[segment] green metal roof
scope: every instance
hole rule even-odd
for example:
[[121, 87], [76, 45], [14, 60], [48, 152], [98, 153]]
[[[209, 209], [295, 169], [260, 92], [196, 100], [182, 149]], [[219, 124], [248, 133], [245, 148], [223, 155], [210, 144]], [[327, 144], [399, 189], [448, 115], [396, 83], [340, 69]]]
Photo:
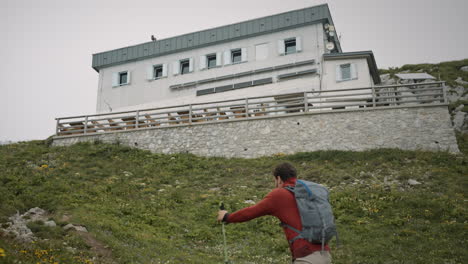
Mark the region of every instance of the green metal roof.
[[357, 51], [357, 52], [335, 53], [323, 54], [324, 60], [329, 60], [344, 59], [349, 58], [347, 59], [356, 58], [366, 58], [367, 61], [369, 66], [369, 70], [373, 79], [375, 84], [379, 84], [382, 82], [381, 81], [375, 58], [372, 51]]
[[[125, 63], [164, 55], [217, 44], [251, 37], [308, 25], [319, 23], [326, 23], [333, 24], [329, 8], [327, 4], [320, 5], [278, 14], [233, 24], [195, 32], [160, 40], [148, 42], [136, 45], [94, 54], [92, 60], [92, 67], [97, 71], [102, 68]], [[335, 41], [338, 51], [342, 52], [339, 41], [335, 34]]]

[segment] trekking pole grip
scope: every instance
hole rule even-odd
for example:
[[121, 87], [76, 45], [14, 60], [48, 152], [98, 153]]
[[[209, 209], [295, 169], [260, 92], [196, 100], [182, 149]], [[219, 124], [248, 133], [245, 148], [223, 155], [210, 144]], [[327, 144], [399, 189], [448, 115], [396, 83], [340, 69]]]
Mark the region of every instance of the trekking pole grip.
[[220, 210], [225, 210], [225, 207], [223, 202], [221, 202], [220, 205]]

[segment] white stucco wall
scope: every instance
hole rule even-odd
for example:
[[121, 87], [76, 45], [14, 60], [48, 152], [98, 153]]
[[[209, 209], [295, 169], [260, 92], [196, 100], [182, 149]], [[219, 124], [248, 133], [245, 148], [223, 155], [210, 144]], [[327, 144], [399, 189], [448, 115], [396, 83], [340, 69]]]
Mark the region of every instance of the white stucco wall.
[[[359, 88], [370, 87], [373, 85], [373, 81], [369, 72], [369, 67], [366, 58], [353, 58], [355, 59], [350, 59], [330, 60], [324, 61], [323, 68], [323, 78], [322, 89], [327, 90], [355, 88]], [[336, 81], [336, 67], [342, 64], [348, 64], [346, 63], [355, 64], [357, 68], [357, 79], [353, 80], [343, 81]]]
[[[373, 80], [369, 71], [369, 67], [366, 57], [361, 58], [348, 58], [328, 60], [323, 62], [322, 91], [358, 88], [369, 88], [364, 90], [360, 90], [337, 92], [324, 92], [320, 94], [316, 94], [316, 96], [326, 96], [349, 95], [345, 97], [336, 97], [319, 100], [326, 103], [314, 104], [314, 106], [335, 108], [344, 106], [342, 105], [356, 104], [352, 106], [347, 106], [344, 108], [353, 108], [366, 107], [366, 103], [370, 103], [372, 91], [370, 87], [374, 85]], [[355, 79], [341, 81], [337, 81], [337, 73], [336, 68], [343, 64], [355, 64], [357, 75]], [[363, 98], [370, 98], [367, 100], [357, 100]], [[354, 96], [348, 96], [352, 94], [361, 94]], [[337, 102], [330, 102], [330, 100], [334, 100]], [[363, 95], [363, 93], [368, 93], [368, 95]]]
[[[308, 91], [319, 88], [320, 82], [317, 74], [305, 76], [301, 78], [278, 82], [276, 76], [280, 74], [315, 68], [320, 72], [320, 66], [321, 57], [324, 52], [324, 38], [322, 24], [318, 24], [254, 37], [163, 56], [101, 69], [99, 79], [97, 106], [97, 113], [109, 112], [111, 107], [113, 112], [136, 109], [193, 103], [276, 94], [304, 91]], [[224, 65], [215, 69], [199, 70], [199, 64], [200, 56], [237, 48], [247, 48], [247, 62], [233, 65]], [[315, 65], [302, 66], [227, 80], [208, 83], [201, 85], [178, 89], [171, 89], [170, 86], [185, 83], [242, 72], [313, 59], [316, 61]], [[231, 84], [264, 78], [273, 77], [273, 84], [264, 85], [202, 96], [196, 96], [196, 91]], [[277, 40], [301, 36], [302, 51], [294, 54], [278, 55]], [[185, 58], [194, 58], [194, 71], [188, 74], [173, 76], [172, 63]], [[153, 65], [168, 64], [168, 77], [151, 81], [147, 81], [147, 69]], [[131, 84], [112, 88], [112, 73], [128, 70], [131, 74]], [[268, 47], [268, 59], [255, 61], [255, 45], [266, 43]]]

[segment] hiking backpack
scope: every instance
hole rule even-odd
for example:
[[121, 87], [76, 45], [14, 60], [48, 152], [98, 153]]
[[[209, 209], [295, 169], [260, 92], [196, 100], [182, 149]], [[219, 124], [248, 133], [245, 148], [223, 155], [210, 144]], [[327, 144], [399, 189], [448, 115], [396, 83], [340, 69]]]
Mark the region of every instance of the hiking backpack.
[[302, 238], [312, 243], [322, 244], [322, 251], [323, 251], [325, 243], [328, 243], [335, 235], [338, 242], [338, 236], [331, 206], [329, 202], [329, 192], [327, 188], [319, 184], [312, 182], [297, 179], [295, 187], [287, 186], [284, 188], [290, 191], [294, 194], [301, 219], [302, 226], [302, 230], [298, 230], [282, 222], [280, 226], [287, 227], [299, 234], [288, 242], [291, 244], [296, 240]]

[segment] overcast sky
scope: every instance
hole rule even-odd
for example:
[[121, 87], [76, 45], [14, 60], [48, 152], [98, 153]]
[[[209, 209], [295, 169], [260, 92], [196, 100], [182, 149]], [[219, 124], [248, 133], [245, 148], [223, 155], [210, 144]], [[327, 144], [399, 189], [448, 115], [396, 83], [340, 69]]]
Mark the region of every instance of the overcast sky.
[[15, 140], [45, 139], [54, 133], [56, 117], [95, 113], [98, 78], [98, 73], [91, 68], [92, 54], [149, 41], [152, 33], [159, 39], [265, 16], [328, 2], [338, 34], [342, 36], [341, 43], [344, 52], [367, 50], [373, 50], [379, 68], [427, 62], [431, 63], [468, 58], [468, 14], [468, 0], [259, 0], [181, 0], [177, 1], [157, 0], [72, 0], [0, 0], [0, 89], [0, 141]]

